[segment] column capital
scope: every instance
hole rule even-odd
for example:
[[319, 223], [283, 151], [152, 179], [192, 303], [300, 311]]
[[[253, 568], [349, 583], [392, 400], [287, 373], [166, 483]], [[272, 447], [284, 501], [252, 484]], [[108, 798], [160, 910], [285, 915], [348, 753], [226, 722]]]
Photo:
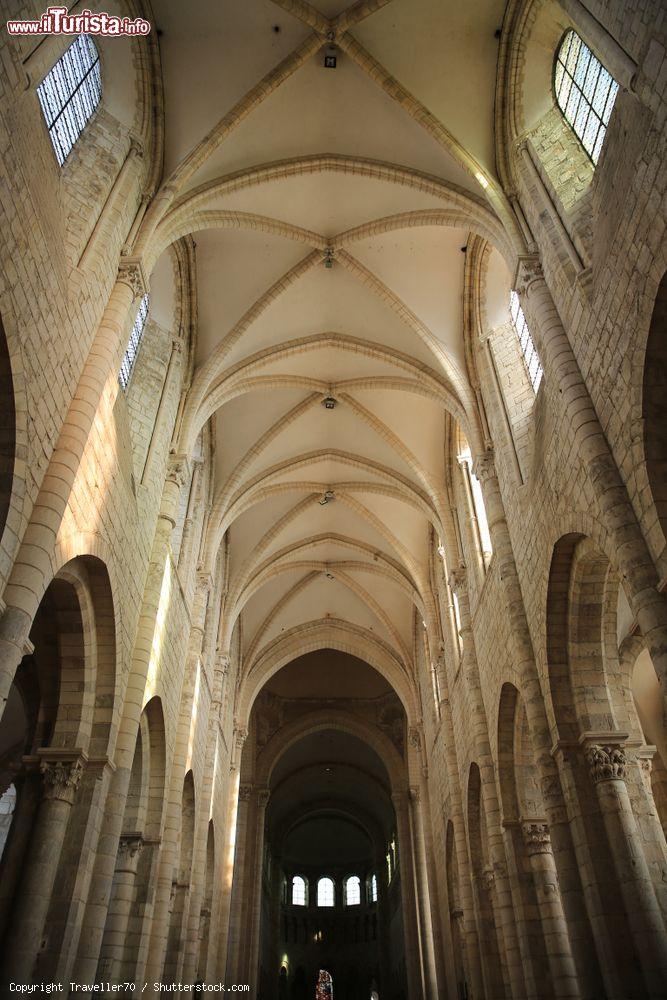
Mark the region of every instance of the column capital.
[[408, 730], [408, 743], [415, 751], [421, 751], [422, 747], [422, 737], [420, 728], [416, 727], [410, 727]]
[[80, 783], [86, 761], [86, 755], [81, 751], [70, 752], [56, 748], [45, 748], [37, 752], [40, 758], [40, 767], [44, 788], [44, 795], [46, 799], [64, 801], [73, 804], [76, 792]]
[[487, 893], [491, 892], [495, 885], [496, 874], [492, 866], [488, 865], [479, 873], [479, 881], [481, 886]]
[[421, 791], [419, 786], [410, 786], [409, 793], [410, 801], [415, 804], [419, 804], [421, 800]]
[[117, 280], [129, 286], [131, 289], [135, 298], [141, 297], [148, 292], [148, 283], [144, 271], [142, 262], [137, 258], [132, 258], [128, 257], [123, 259], [119, 264]]
[[252, 794], [253, 788], [252, 784], [243, 784], [239, 785], [238, 798], [240, 802], [248, 802], [250, 799]]
[[514, 287], [520, 297], [526, 295], [534, 282], [543, 281], [544, 277], [540, 258], [538, 254], [528, 254], [518, 256], [517, 267], [514, 279]]
[[450, 589], [457, 594], [465, 589], [467, 585], [467, 570], [464, 564], [460, 564], [459, 566], [451, 570], [449, 575], [448, 582]]
[[248, 737], [248, 729], [244, 727], [238, 726], [235, 722], [234, 735], [234, 740], [236, 748], [239, 752], [242, 751], [244, 745]]
[[494, 456], [494, 452], [492, 448], [488, 448], [474, 458], [473, 465], [473, 471], [475, 476], [481, 483], [485, 484], [490, 480], [496, 478], [496, 473]]
[[624, 748], [617, 743], [610, 743], [605, 745], [592, 743], [586, 746], [585, 751], [592, 779], [596, 784], [611, 780], [625, 780], [627, 760]]
[[166, 480], [176, 485], [180, 490], [185, 484], [188, 477], [188, 455], [182, 454], [173, 454], [169, 456], [166, 476]]
[[116, 865], [116, 871], [125, 871], [134, 872], [136, 869], [136, 863], [144, 845], [143, 835], [139, 832], [128, 832], [121, 835], [119, 842]]
[[552, 854], [552, 848], [549, 829], [547, 822], [537, 821], [522, 822], [522, 833], [527, 852], [529, 856], [540, 854]]
[[258, 805], [261, 809], [265, 809], [268, 804], [270, 797], [271, 793], [268, 787], [257, 788], [257, 801]]
[[409, 793], [408, 789], [399, 789], [392, 791], [391, 795], [392, 803], [393, 803], [396, 811], [403, 810], [407, 807]]

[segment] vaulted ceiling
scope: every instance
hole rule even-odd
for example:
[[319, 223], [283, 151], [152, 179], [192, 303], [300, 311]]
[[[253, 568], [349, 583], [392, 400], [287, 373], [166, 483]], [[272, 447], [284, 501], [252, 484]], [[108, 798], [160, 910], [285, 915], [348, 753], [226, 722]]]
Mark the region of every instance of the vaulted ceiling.
[[[472, 395], [466, 374], [463, 325], [464, 252], [471, 231], [496, 234], [500, 245], [503, 230], [474, 172], [369, 73], [378, 63], [438, 119], [485, 175], [493, 179], [493, 112], [498, 39], [505, 3], [481, 0], [473, 5], [442, 0], [395, 0], [353, 4], [341, 13], [346, 0], [156, 0], [165, 96], [167, 176], [228, 116], [224, 139], [196, 161], [159, 231], [164, 243], [192, 232], [196, 241], [198, 327], [196, 369], [185, 413], [184, 437], [192, 442], [208, 418], [215, 427], [215, 487], [212, 552], [227, 533], [230, 571], [226, 615], [229, 629], [240, 623], [245, 664], [252, 666], [279, 639], [320, 623], [370, 637], [409, 673], [413, 658], [415, 608], [419, 619], [428, 617], [429, 561], [447, 506], [444, 494], [445, 426], [447, 413], [464, 423], [471, 416]], [[336, 55], [335, 70], [323, 67], [326, 51]], [[337, 46], [326, 48], [327, 17]]]

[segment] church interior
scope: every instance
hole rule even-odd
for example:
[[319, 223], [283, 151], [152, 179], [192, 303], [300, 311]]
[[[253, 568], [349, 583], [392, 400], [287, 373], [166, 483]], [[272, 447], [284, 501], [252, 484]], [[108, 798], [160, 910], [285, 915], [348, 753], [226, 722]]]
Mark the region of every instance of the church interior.
[[[661, 0], [347, 0], [69, 0], [69, 15], [106, 12], [124, 33], [0, 31], [0, 971], [2, 997], [42, 991], [238, 993], [261, 1000], [651, 1000], [667, 994], [667, 7]], [[3, 0], [3, 22], [38, 20], [48, 6], [40, 0]]]

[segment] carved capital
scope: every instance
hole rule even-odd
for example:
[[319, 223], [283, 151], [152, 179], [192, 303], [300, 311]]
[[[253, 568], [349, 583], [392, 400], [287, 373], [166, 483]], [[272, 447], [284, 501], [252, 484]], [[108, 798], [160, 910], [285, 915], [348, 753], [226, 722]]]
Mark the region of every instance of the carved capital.
[[267, 805], [270, 798], [270, 788], [261, 788], [257, 790], [257, 801], [258, 805], [261, 809], [265, 809]]
[[128, 259], [122, 261], [119, 266], [118, 273], [118, 281], [122, 282], [130, 287], [135, 298], [139, 298], [147, 292], [148, 288], [141, 264], [138, 260]]
[[496, 875], [492, 866], [486, 866], [480, 873], [479, 878], [480, 884], [484, 890], [488, 893], [494, 888]]
[[46, 799], [64, 801], [72, 804], [83, 773], [84, 762], [80, 756], [74, 759], [49, 759], [41, 761], [40, 766], [44, 787], [44, 795]]
[[520, 297], [528, 293], [532, 284], [543, 280], [543, 272], [540, 257], [536, 254], [529, 254], [531, 255], [520, 256], [518, 260], [516, 273], [514, 283], [514, 287]]
[[547, 854], [552, 852], [550, 836], [548, 824], [540, 822], [527, 822], [522, 825], [522, 832], [528, 855]]
[[238, 798], [240, 802], [249, 802], [252, 793], [253, 786], [249, 784], [243, 784], [239, 786]]
[[144, 846], [144, 841], [141, 833], [128, 833], [120, 836], [116, 866], [116, 871], [134, 871], [136, 863], [141, 852]]
[[473, 471], [478, 480], [484, 485], [496, 477], [496, 473], [495, 466], [493, 449], [488, 449], [474, 458]]
[[414, 804], [419, 804], [421, 800], [421, 794], [419, 786], [410, 786], [409, 793], [410, 799]]
[[611, 780], [624, 780], [626, 772], [627, 761], [625, 751], [621, 746], [613, 744], [606, 745], [594, 744], [587, 747], [586, 756], [589, 766], [592, 779], [596, 783]]
[[414, 750], [421, 751], [422, 747], [422, 743], [420, 730], [415, 727], [410, 727], [408, 731], [408, 738], [409, 744]]
[[458, 593], [464, 590], [467, 584], [467, 571], [465, 566], [462, 564], [450, 571], [448, 582], [450, 588], [454, 593]]
[[130, 137], [130, 142], [128, 152], [128, 156], [142, 158], [144, 153], [143, 145], [140, 140], [136, 135], [132, 134]]
[[187, 456], [182, 454], [170, 456], [166, 476], [167, 481], [174, 483], [180, 489], [184, 486], [187, 481], [189, 469]]
[[234, 731], [234, 739], [236, 747], [240, 753], [242, 749], [248, 737], [248, 732], [247, 728], [241, 727], [237, 727]]

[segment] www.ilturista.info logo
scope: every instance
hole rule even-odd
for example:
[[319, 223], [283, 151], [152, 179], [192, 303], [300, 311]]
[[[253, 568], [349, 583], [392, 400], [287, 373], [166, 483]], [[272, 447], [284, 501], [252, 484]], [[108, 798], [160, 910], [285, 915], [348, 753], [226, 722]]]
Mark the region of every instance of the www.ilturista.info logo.
[[104, 12], [92, 12], [86, 9], [77, 14], [69, 14], [67, 7], [49, 7], [38, 20], [17, 20], [7, 21], [7, 29], [10, 35], [62, 34], [78, 35], [82, 33], [96, 35], [120, 36], [127, 35], [148, 35], [151, 30], [151, 24], [146, 19], [122, 17]]

